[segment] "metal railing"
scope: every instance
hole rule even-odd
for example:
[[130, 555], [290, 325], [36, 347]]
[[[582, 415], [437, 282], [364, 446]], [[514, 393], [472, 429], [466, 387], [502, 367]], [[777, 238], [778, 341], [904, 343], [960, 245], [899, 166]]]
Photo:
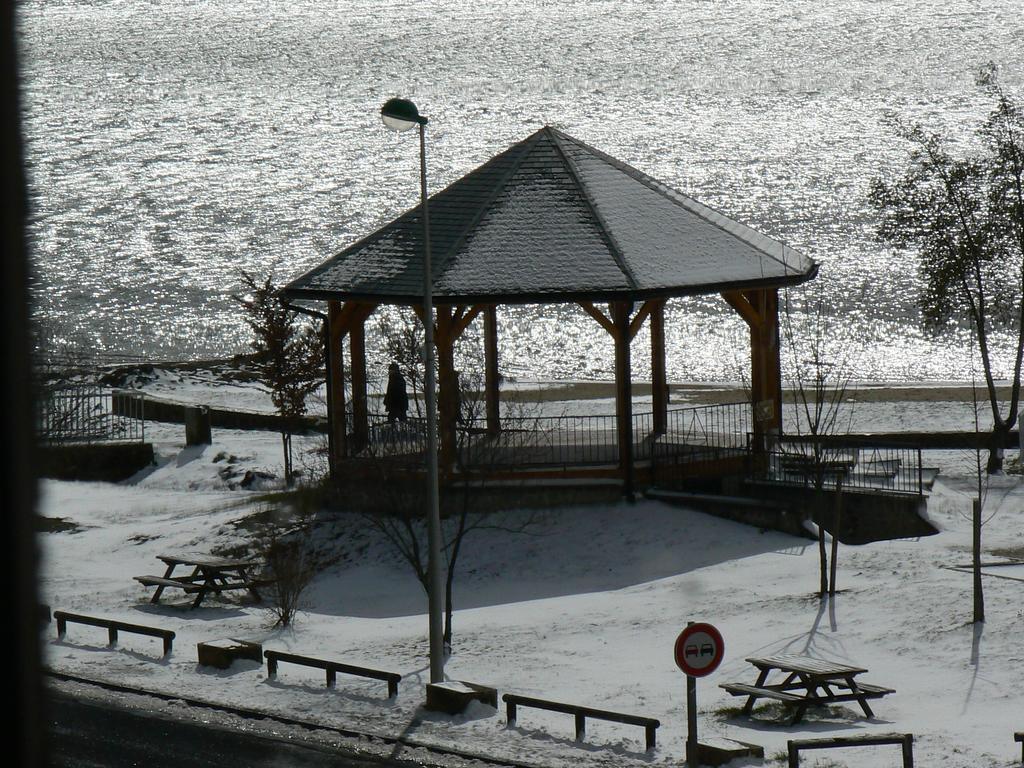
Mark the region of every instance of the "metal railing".
[[752, 410], [748, 401], [725, 404], [674, 409], [667, 413], [665, 432], [654, 441], [654, 453], [651, 459], [652, 482], [660, 487], [672, 488], [699, 478], [739, 474], [747, 471], [752, 425]]
[[747, 449], [752, 428], [752, 417], [751, 406], [747, 401], [714, 405], [692, 407], [670, 410], [667, 415], [666, 431], [660, 442], [667, 447], [675, 444], [720, 449]]
[[427, 422], [425, 418], [413, 417], [402, 420], [389, 421], [385, 416], [378, 414], [371, 414], [367, 437], [367, 445], [359, 451], [369, 457], [409, 458], [407, 459], [422, 461], [426, 448]]
[[[634, 413], [632, 419], [633, 459], [650, 462], [661, 483], [717, 472], [735, 472], [738, 462], [754, 458], [739, 471], [748, 471], [758, 480], [781, 484], [834, 489], [841, 478], [844, 489], [922, 495], [925, 489], [921, 447], [859, 440], [853, 437], [833, 436], [816, 443], [808, 437], [788, 436], [771, 438], [764, 453], [751, 454], [752, 410], [748, 402], [674, 408], [667, 412], [664, 431], [655, 432], [653, 412]], [[466, 469], [495, 469], [615, 466], [619, 460], [619, 437], [615, 415], [564, 415], [532, 417], [502, 417], [499, 430], [488, 430], [486, 419], [463, 421], [457, 425], [458, 465]], [[416, 418], [390, 423], [382, 416], [372, 416], [365, 456], [400, 458], [416, 464], [422, 462], [426, 446], [425, 419]]]
[[[619, 439], [616, 416], [612, 415], [562, 415], [558, 416], [504, 416], [498, 430], [489, 429], [485, 418], [460, 422], [457, 427], [458, 462], [463, 468], [517, 468], [615, 465], [619, 459]], [[746, 451], [751, 420], [750, 405], [745, 402], [672, 409], [668, 411], [665, 431], [656, 434], [652, 412], [633, 413], [631, 430], [634, 461], [654, 460], [671, 455], [698, 455], [707, 448]], [[421, 460], [426, 447], [424, 418], [390, 422], [378, 415], [371, 415], [364, 455]]]
[[42, 391], [38, 405], [37, 436], [41, 443], [53, 443], [143, 442], [145, 438], [145, 419], [144, 396], [139, 392], [102, 390], [86, 385], [77, 385]]
[[601, 415], [530, 417], [508, 417], [501, 420], [500, 429], [489, 433], [483, 419], [462, 426], [459, 438], [459, 461], [463, 467], [492, 467], [496, 468], [556, 466], [586, 466], [614, 464], [618, 461], [618, 436], [615, 416]]
[[827, 444], [800, 437], [774, 439], [767, 453], [767, 459], [758, 475], [758, 479], [776, 483], [835, 489], [841, 479], [844, 490], [871, 490], [892, 493], [922, 495], [924, 490], [921, 447], [895, 444], [888, 444], [831, 437]]

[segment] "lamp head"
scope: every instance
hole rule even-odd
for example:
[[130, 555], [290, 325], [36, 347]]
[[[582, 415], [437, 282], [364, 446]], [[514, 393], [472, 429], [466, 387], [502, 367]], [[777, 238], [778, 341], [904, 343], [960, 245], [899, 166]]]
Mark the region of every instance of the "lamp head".
[[391, 130], [397, 132], [403, 132], [418, 125], [424, 125], [428, 122], [426, 117], [420, 115], [415, 104], [410, 100], [398, 98], [391, 98], [381, 107], [381, 115], [384, 125]]

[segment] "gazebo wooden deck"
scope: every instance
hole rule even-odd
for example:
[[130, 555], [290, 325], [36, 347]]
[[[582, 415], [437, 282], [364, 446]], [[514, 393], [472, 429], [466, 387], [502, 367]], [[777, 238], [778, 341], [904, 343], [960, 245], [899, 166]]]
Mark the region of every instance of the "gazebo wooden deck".
[[[541, 465], [564, 476], [588, 476], [597, 471], [620, 478], [628, 495], [634, 490], [637, 463], [693, 447], [675, 437], [668, 401], [665, 360], [665, 304], [670, 298], [716, 293], [744, 319], [750, 329], [751, 397], [742, 449], [764, 445], [764, 436], [779, 432], [781, 423], [778, 290], [813, 279], [818, 265], [793, 249], [725, 216], [559, 130], [546, 126], [429, 198], [439, 392], [440, 458], [441, 473], [451, 479], [460, 468], [487, 465], [493, 470], [531, 472]], [[380, 442], [381, 430], [368, 413], [364, 324], [378, 306], [409, 306], [422, 318], [423, 248], [421, 209], [417, 206], [288, 284], [282, 293], [291, 300], [327, 302], [329, 333], [328, 383], [332, 466]], [[608, 334], [615, 351], [615, 415], [575, 433], [569, 422], [510, 424], [500, 415], [497, 311], [502, 305], [574, 303]], [[454, 346], [469, 324], [483, 321], [485, 419], [460, 436]], [[630, 343], [646, 322], [650, 324], [653, 403], [650, 414], [633, 414]], [[351, 386], [351, 423], [346, 416], [343, 343], [348, 339]], [[586, 433], [585, 443], [569, 437]]]

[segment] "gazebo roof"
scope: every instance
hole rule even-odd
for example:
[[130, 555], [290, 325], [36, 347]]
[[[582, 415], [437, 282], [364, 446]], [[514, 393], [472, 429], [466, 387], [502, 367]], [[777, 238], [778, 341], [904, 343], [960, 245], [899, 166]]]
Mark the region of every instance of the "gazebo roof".
[[[434, 302], [439, 303], [549, 303], [565, 301], [610, 301], [701, 294], [728, 290], [799, 284], [816, 276], [817, 264], [806, 256], [674, 190], [627, 165], [554, 128], [544, 127], [429, 198]], [[349, 300], [419, 304], [423, 293], [423, 238], [419, 205], [285, 286], [284, 293], [292, 299]]]

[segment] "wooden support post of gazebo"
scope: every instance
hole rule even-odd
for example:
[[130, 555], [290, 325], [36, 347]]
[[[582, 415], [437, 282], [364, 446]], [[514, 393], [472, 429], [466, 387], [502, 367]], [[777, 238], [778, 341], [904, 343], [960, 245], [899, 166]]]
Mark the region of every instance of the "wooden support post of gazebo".
[[365, 322], [366, 316], [363, 312], [363, 307], [359, 306], [353, 317], [348, 333], [350, 356], [352, 410], [352, 450], [357, 452], [363, 449], [368, 443], [367, 369], [365, 347]]
[[454, 364], [454, 350], [455, 344], [472, 321], [485, 309], [485, 305], [467, 306], [435, 305], [436, 319], [434, 336], [437, 349], [440, 462], [442, 473], [449, 475], [456, 464], [458, 432], [457, 427], [463, 405], [458, 374]]
[[[610, 318], [589, 302], [578, 302], [579, 306], [605, 329], [613, 339], [615, 351], [615, 369], [616, 433], [619, 469], [623, 482], [623, 494], [632, 499], [635, 484], [634, 471], [633, 438], [631, 343], [647, 316], [663, 305], [663, 301], [647, 301], [636, 314], [632, 313], [633, 303], [628, 301], [609, 302]], [[664, 409], [661, 415], [661, 422], [665, 421]]]
[[634, 491], [632, 393], [630, 346], [632, 338], [630, 326], [632, 306], [631, 302], [611, 302], [610, 308], [612, 317], [613, 336], [615, 347], [616, 413], [619, 466], [622, 475], [624, 496], [631, 499]]
[[[330, 462], [336, 467], [338, 461], [366, 444], [368, 433], [365, 340], [365, 322], [377, 305], [372, 303], [349, 301], [344, 302], [328, 301], [328, 358], [330, 389], [329, 394], [331, 420], [329, 438]], [[353, 422], [351, 426], [352, 445], [349, 444], [349, 427], [345, 391], [344, 340], [348, 336], [351, 363], [353, 410]]]
[[496, 305], [491, 304], [484, 307], [484, 337], [485, 371], [484, 377], [486, 426], [488, 434], [495, 435], [500, 431], [500, 378], [498, 360], [498, 335]]
[[632, 340], [642, 328], [648, 317], [651, 321], [652, 419], [652, 433], [663, 434], [666, 430], [667, 421], [668, 389], [666, 375], [664, 330], [664, 313], [665, 299], [651, 299], [642, 304], [629, 323], [629, 339]]
[[633, 314], [633, 302], [621, 301], [609, 303], [610, 318], [589, 302], [582, 301], [577, 303], [608, 332], [615, 344], [616, 430], [619, 468], [623, 481], [624, 496], [632, 497], [635, 490], [633, 440], [631, 343], [647, 318], [651, 318], [652, 392], [653, 434], [664, 434], [667, 424], [668, 389], [666, 377], [664, 331], [664, 313], [665, 299], [654, 299], [646, 302]]
[[332, 472], [336, 472], [340, 459], [347, 455], [346, 408], [344, 381], [344, 365], [343, 344], [344, 332], [342, 303], [338, 301], [328, 301], [328, 351], [326, 363], [329, 369], [328, 379], [330, 386], [328, 396], [330, 405], [329, 442], [329, 456]]
[[664, 435], [667, 429], [667, 415], [669, 395], [666, 372], [664, 314], [666, 300], [662, 299], [654, 302], [650, 310], [651, 360], [653, 432], [657, 435]]
[[751, 368], [751, 396], [753, 412], [753, 438], [755, 450], [762, 451], [769, 447], [766, 437], [779, 434], [781, 430], [782, 400], [778, 305], [778, 291], [774, 288], [755, 290], [726, 292], [722, 294], [725, 299], [745, 320], [750, 330]]

